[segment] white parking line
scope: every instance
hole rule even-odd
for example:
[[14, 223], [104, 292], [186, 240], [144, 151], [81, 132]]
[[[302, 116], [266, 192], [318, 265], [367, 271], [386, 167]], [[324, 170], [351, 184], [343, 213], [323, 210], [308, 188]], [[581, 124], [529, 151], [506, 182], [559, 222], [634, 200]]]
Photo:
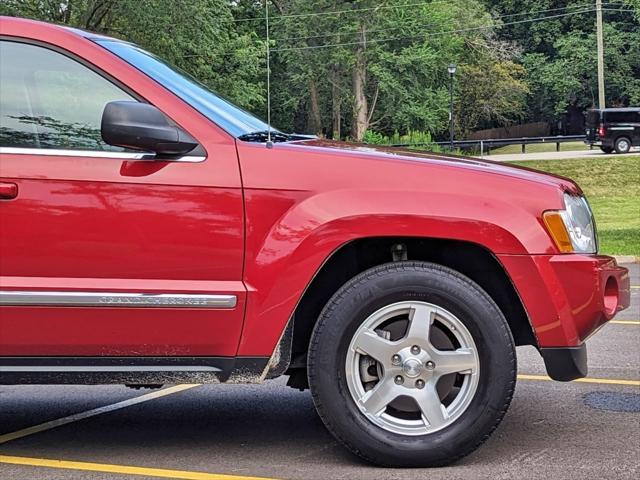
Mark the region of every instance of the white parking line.
[[146, 394], [137, 397], [101, 407], [64, 417], [10, 433], [0, 435], [0, 444], [21, 438], [81, 420], [128, 407], [166, 396], [174, 394], [199, 386], [201, 384], [182, 384]]

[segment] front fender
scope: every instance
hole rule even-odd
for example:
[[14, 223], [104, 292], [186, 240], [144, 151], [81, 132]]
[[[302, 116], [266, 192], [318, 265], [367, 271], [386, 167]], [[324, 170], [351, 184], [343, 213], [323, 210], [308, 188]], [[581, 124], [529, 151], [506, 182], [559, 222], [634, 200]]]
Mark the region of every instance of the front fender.
[[518, 255], [533, 251], [547, 252], [553, 247], [537, 216], [540, 214], [524, 205], [462, 193], [356, 189], [335, 190], [314, 195], [310, 192], [257, 190], [245, 190], [247, 221], [247, 240], [244, 278], [249, 292], [244, 328], [238, 354], [242, 356], [259, 356], [270, 355], [304, 291], [326, 260], [343, 245], [357, 239], [394, 236], [450, 239], [475, 243], [496, 254]]

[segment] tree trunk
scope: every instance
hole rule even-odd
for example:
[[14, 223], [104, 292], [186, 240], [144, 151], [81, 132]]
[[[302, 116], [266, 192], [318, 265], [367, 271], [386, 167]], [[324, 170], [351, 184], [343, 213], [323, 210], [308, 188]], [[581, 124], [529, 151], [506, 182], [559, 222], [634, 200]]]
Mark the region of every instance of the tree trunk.
[[359, 27], [359, 38], [361, 43], [356, 48], [354, 65], [352, 73], [352, 89], [354, 106], [353, 107], [352, 130], [352, 136], [354, 140], [359, 142], [363, 140], [366, 131], [368, 127], [368, 108], [366, 94], [366, 78], [367, 68], [365, 57], [365, 25]]
[[341, 102], [342, 104], [341, 90], [339, 86], [339, 78], [338, 67], [334, 66], [332, 70], [332, 138], [335, 140], [341, 140]]
[[319, 104], [319, 98], [317, 86], [315, 79], [311, 77], [309, 80], [310, 108], [310, 130], [314, 133], [318, 135], [322, 135], [322, 121]]
[[82, 21], [84, 28], [88, 30], [95, 31], [100, 30], [102, 24], [105, 17], [114, 5], [113, 0], [94, 0], [83, 16]]

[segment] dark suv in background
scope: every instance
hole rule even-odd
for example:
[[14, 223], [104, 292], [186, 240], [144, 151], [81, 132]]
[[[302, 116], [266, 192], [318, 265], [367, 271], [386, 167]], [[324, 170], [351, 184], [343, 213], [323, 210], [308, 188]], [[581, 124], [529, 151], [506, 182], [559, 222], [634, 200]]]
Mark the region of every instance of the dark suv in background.
[[588, 110], [586, 117], [586, 136], [585, 143], [592, 145], [599, 146], [602, 151], [606, 153], [612, 153], [614, 150], [618, 153], [628, 153], [633, 146], [640, 146], [640, 107], [632, 108], [618, 108], [598, 109]]

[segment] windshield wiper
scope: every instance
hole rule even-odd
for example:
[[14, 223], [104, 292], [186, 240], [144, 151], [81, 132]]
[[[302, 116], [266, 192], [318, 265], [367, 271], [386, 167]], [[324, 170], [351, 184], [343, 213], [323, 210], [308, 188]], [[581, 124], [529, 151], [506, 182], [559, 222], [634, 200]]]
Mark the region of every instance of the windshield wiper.
[[[293, 134], [288, 134], [275, 130], [271, 130], [271, 142], [284, 142], [298, 140], [305, 140], [317, 138], [315, 135]], [[258, 142], [262, 143], [268, 141], [269, 133], [266, 129], [261, 131], [251, 132], [236, 137], [240, 140], [250, 142]]]
[[[266, 142], [269, 137], [269, 133], [266, 129], [262, 131], [259, 131], [247, 133], [239, 136], [238, 139], [243, 141], [252, 142]], [[285, 142], [294, 139], [294, 136], [277, 131], [272, 130], [270, 133], [272, 142]]]

